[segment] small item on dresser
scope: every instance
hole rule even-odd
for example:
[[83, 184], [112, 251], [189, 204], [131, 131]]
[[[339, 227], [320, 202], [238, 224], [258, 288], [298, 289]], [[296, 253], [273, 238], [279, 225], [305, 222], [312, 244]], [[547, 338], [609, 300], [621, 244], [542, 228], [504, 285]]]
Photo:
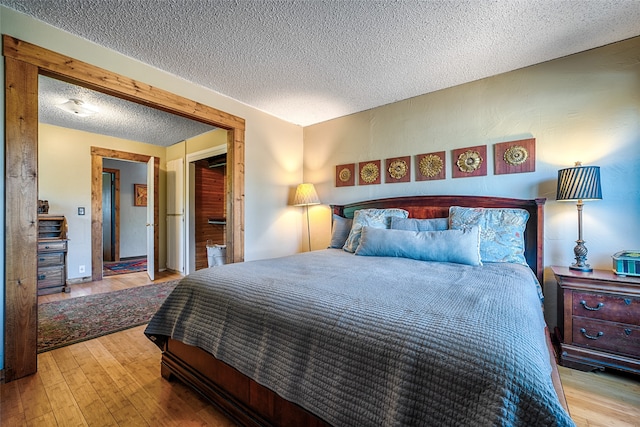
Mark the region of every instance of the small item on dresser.
[[616, 253], [612, 256], [613, 260], [613, 271], [620, 276], [640, 276], [640, 250], [625, 250]]
[[38, 214], [48, 214], [49, 208], [49, 204], [48, 200], [38, 200]]

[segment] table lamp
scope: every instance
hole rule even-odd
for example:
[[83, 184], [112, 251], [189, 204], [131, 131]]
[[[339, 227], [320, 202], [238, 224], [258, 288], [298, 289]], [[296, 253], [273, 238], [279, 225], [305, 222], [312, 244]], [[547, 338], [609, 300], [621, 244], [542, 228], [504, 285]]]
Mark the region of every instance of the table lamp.
[[593, 271], [589, 264], [586, 264], [588, 250], [582, 237], [582, 219], [583, 201], [592, 200], [598, 200], [602, 199], [600, 180], [600, 168], [597, 166], [582, 166], [580, 162], [576, 162], [575, 167], [558, 170], [557, 193], [556, 201], [577, 201], [578, 219], [578, 239], [574, 248], [574, 253], [576, 262], [569, 267], [572, 270], [587, 272]]

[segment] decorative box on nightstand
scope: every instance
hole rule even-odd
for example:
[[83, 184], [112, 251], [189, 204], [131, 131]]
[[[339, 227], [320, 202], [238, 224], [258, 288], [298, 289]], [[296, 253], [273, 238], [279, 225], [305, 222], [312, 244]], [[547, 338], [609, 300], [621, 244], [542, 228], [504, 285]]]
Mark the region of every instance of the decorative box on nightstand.
[[559, 314], [558, 318], [561, 346], [561, 365], [584, 370], [612, 368], [640, 374], [640, 277], [627, 277], [619, 276], [609, 270], [595, 270], [589, 273], [570, 270], [569, 268], [553, 266], [552, 270], [558, 283], [559, 294], [558, 303]]

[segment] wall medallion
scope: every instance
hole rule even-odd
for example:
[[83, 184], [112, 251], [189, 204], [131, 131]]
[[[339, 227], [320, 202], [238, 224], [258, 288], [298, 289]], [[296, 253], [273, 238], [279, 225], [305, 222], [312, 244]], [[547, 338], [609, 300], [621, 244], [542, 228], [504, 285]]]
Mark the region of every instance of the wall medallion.
[[481, 146], [469, 147], [461, 149], [453, 150], [453, 157], [456, 167], [453, 168], [452, 172], [453, 178], [476, 176], [485, 176], [487, 171], [486, 166], [486, 145]]
[[349, 164], [339, 165], [336, 166], [336, 175], [335, 186], [338, 187], [355, 186], [355, 166], [354, 162]]
[[401, 157], [386, 159], [386, 175], [385, 182], [390, 183], [409, 182], [411, 177], [410, 170], [410, 156]]
[[429, 153], [417, 155], [415, 159], [416, 163], [416, 181], [434, 180], [445, 179], [445, 151]]
[[478, 151], [467, 150], [459, 155], [456, 163], [460, 171], [467, 173], [471, 173], [477, 170], [480, 166], [484, 160]]
[[380, 160], [364, 162], [359, 163], [359, 185], [365, 185], [378, 184], [381, 182], [380, 171]]
[[496, 175], [503, 174], [530, 172], [535, 172], [535, 138], [520, 140], [494, 144], [494, 172]]

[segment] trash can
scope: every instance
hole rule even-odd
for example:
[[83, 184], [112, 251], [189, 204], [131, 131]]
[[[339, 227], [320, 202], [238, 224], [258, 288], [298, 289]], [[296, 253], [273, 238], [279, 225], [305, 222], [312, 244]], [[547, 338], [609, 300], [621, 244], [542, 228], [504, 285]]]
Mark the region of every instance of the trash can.
[[226, 261], [226, 245], [213, 244], [209, 241], [207, 241], [207, 253], [208, 267], [210, 268], [216, 266], [224, 265]]

